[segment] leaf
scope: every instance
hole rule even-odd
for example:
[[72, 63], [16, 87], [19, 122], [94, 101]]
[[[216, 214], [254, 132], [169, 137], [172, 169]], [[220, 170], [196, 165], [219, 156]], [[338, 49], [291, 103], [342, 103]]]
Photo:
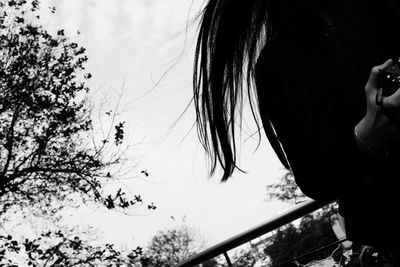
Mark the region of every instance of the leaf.
[[121, 144], [124, 137], [124, 126], [125, 122], [120, 122], [119, 124], [115, 126], [115, 143], [116, 145], [120, 145]]
[[155, 210], [157, 208], [152, 202], [149, 206], [148, 204], [148, 209], [151, 210]]
[[16, 17], [15, 19], [16, 23], [21, 23], [21, 24], [25, 22], [25, 19], [21, 17]]
[[8, 3], [9, 7], [12, 7], [16, 5], [18, 3], [14, 0], [10, 0]]

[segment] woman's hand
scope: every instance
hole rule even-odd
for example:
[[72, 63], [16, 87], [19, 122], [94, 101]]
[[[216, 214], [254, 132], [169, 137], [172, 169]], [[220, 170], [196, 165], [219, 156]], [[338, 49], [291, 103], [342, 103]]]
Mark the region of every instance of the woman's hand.
[[[368, 81], [365, 87], [367, 106], [366, 116], [355, 126], [355, 134], [361, 147], [374, 154], [380, 154], [384, 153], [384, 149], [393, 142], [400, 142], [400, 129], [391, 121], [387, 117], [384, 113], [381, 107], [376, 104], [377, 95], [381, 89], [378, 85], [380, 70], [393, 64], [393, 61], [390, 59], [381, 65], [373, 67]], [[390, 112], [392, 119], [396, 119], [400, 123], [400, 90], [398, 90], [392, 95], [382, 99], [383, 106], [385, 107], [386, 112]]]

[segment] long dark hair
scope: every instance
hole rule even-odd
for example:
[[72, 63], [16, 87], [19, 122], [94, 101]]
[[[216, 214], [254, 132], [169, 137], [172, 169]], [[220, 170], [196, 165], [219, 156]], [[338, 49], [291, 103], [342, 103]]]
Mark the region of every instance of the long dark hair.
[[[196, 109], [198, 131], [201, 141], [211, 160], [211, 175], [215, 172], [218, 162], [224, 171], [222, 181], [226, 181], [238, 167], [237, 163], [235, 135], [236, 131], [236, 123], [241, 120], [244, 89], [246, 89], [253, 115], [259, 130], [261, 126], [257, 115], [258, 105], [254, 83], [256, 64], [261, 48], [273, 40], [279, 25], [278, 16], [285, 16], [284, 12], [278, 15], [274, 0], [209, 0], [202, 14], [195, 56], [193, 81], [194, 95], [194, 101]], [[347, 32], [346, 39], [350, 40], [352, 48], [345, 57], [348, 62], [342, 65], [348, 68], [347, 73], [354, 72], [362, 59], [364, 65], [379, 63], [369, 49], [376, 44], [365, 45], [366, 35], [370, 34], [363, 24], [368, 20], [358, 19], [363, 23], [345, 25]], [[395, 0], [373, 1], [354, 0], [348, 1], [349, 14], [349, 21], [353, 16], [352, 12], [364, 7], [364, 15], [372, 10], [371, 6], [366, 7], [367, 3], [381, 7], [385, 6], [377, 16], [376, 21], [387, 16], [388, 11], [393, 13], [391, 18], [400, 15], [398, 5]], [[268, 119], [263, 126], [267, 137], [281, 162], [289, 170], [291, 168], [275, 132], [272, 123]], [[294, 5], [296, 1], [281, 1], [281, 4]], [[365, 58], [366, 54], [370, 58]], [[368, 18], [372, 17], [367, 14]]]
[[[211, 175], [215, 170], [218, 161], [224, 170], [222, 181], [226, 181], [237, 167], [235, 135], [235, 116], [242, 113], [236, 108], [241, 106], [243, 99], [243, 87], [247, 86], [247, 91], [250, 96], [253, 91], [251, 89], [255, 66], [254, 61], [259, 51], [261, 35], [267, 33], [267, 0], [210, 0], [203, 12], [196, 51], [193, 82], [194, 82], [194, 101], [197, 113], [198, 131], [203, 145], [211, 158]], [[252, 104], [253, 115], [256, 105]]]

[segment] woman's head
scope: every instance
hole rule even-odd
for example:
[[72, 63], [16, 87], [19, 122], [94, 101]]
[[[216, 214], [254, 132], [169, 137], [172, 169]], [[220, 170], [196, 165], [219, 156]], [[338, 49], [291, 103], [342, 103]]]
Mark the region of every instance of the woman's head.
[[[360, 64], [368, 63], [369, 58], [362, 58], [362, 55], [372, 57], [372, 53], [367, 52], [373, 45], [370, 29], [367, 23], [371, 23], [373, 17], [368, 13], [373, 9], [370, 5], [384, 6], [389, 7], [389, 2], [396, 6], [393, 0], [384, 0], [378, 4], [373, 1], [354, 0], [332, 1], [309, 0], [305, 1], [285, 0], [210, 0], [203, 11], [199, 31], [195, 59], [193, 83], [194, 91], [194, 98], [197, 114], [198, 132], [202, 142], [211, 159], [211, 175], [215, 170], [218, 164], [225, 170], [222, 178], [225, 182], [237, 167], [235, 132], [241, 123], [241, 109], [244, 96], [249, 96], [251, 108], [255, 119], [259, 126], [257, 113], [258, 107], [256, 93], [253, 87], [255, 74], [255, 68], [260, 51], [265, 45], [274, 41], [282, 32], [295, 33], [302, 42], [311, 42], [310, 28], [317, 27], [312, 24], [301, 24], [298, 20], [307, 20], [311, 9], [324, 10], [332, 14], [336, 13], [342, 17], [342, 22], [336, 25], [340, 32], [337, 37], [343, 39], [343, 45], [350, 48], [343, 54], [346, 61], [344, 65], [349, 69], [355, 70]], [[274, 132], [272, 125], [264, 124], [268, 138], [285, 167], [290, 168]], [[345, 6], [340, 10], [335, 10], [339, 4]], [[297, 25], [308, 25], [308, 29]]]

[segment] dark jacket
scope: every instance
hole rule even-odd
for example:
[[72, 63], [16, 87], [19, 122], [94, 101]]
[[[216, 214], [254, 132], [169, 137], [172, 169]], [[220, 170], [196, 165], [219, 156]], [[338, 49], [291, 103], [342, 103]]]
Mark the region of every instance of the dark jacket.
[[394, 218], [400, 202], [397, 196], [400, 192], [395, 182], [400, 178], [400, 159], [394, 151], [390, 162], [365, 155], [359, 148], [354, 137], [354, 127], [362, 119], [366, 110], [365, 88], [372, 66], [381, 64], [389, 58], [400, 55], [400, 37], [392, 34], [400, 31], [398, 22], [391, 25], [379, 20], [379, 16], [368, 18], [368, 13], [365, 18], [360, 15], [359, 24], [364, 19], [369, 19], [362, 31], [357, 32], [361, 44], [354, 44], [346, 33], [346, 24], [336, 26], [338, 31], [335, 42], [323, 33], [303, 30], [316, 23], [322, 23], [310, 15], [309, 20], [299, 19], [299, 24], [277, 33], [275, 39], [264, 48], [257, 63], [256, 74], [257, 91], [261, 116], [264, 125], [271, 123], [284, 150], [298, 185], [307, 196], [317, 200], [339, 200], [340, 212], [345, 218], [348, 239], [366, 244], [377, 245], [394, 241], [400, 236], [397, 222]]

